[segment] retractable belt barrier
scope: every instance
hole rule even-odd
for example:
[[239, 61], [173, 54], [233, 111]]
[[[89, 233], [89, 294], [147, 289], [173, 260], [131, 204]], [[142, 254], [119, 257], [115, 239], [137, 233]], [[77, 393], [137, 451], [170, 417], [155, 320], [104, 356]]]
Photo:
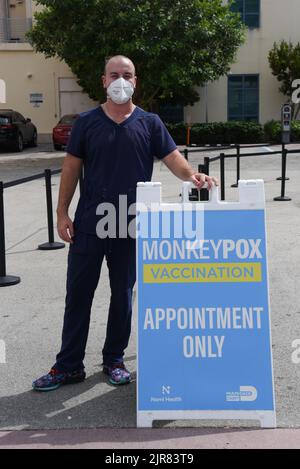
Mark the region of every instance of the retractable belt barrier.
[[138, 322], [137, 333], [138, 362], [137, 371], [137, 427], [151, 427], [153, 420], [202, 419], [245, 419], [258, 420], [263, 427], [274, 428], [276, 424], [271, 340], [266, 243], [264, 181], [260, 180], [238, 181], [239, 202], [223, 202], [219, 200], [219, 188], [214, 186], [210, 193], [210, 200], [206, 202], [189, 202], [190, 183], [183, 183], [182, 203], [161, 203], [161, 183], [139, 183], [137, 189], [137, 298], [136, 305]]

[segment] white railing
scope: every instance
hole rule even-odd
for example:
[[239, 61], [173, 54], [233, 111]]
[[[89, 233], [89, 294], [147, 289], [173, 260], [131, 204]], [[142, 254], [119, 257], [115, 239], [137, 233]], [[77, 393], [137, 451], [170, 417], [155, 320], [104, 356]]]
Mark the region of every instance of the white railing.
[[0, 18], [0, 43], [20, 43], [28, 42], [25, 36], [26, 32], [32, 27], [32, 18]]

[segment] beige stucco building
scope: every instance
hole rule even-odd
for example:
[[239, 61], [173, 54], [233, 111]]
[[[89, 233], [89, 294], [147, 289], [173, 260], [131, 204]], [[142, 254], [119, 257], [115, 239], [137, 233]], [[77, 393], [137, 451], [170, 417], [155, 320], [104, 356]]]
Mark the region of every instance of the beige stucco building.
[[[245, 22], [248, 26], [246, 43], [239, 50], [236, 63], [232, 65], [230, 73], [216, 82], [208, 84], [206, 88], [200, 90], [201, 101], [192, 107], [187, 107], [183, 113], [185, 122], [225, 121], [229, 119], [252, 119], [265, 123], [269, 119], [280, 119], [280, 107], [286, 98], [278, 92], [279, 84], [270, 71], [267, 56], [275, 41], [286, 40], [295, 43], [299, 41], [300, 0], [235, 0], [236, 9], [240, 11]], [[0, 78], [6, 82], [6, 104], [0, 103], [0, 108], [13, 108], [29, 118], [37, 125], [41, 141], [50, 137], [53, 127], [62, 115], [86, 110], [97, 105], [80, 89], [72, 72], [66, 64], [55, 59], [47, 59], [41, 54], [36, 54], [23, 36], [32, 23], [33, 13], [37, 8], [33, 0], [0, 0]]]
[[31, 118], [38, 128], [39, 136], [39, 141], [49, 140], [53, 128], [63, 114], [81, 112], [97, 105], [84, 94], [76, 82], [76, 78], [66, 64], [56, 59], [47, 59], [41, 54], [36, 54], [26, 40], [24, 34], [31, 27], [33, 13], [38, 9], [32, 0], [0, 0], [0, 78], [6, 82], [6, 104], [0, 103], [0, 108], [4, 108], [17, 110], [26, 117]]
[[[185, 119], [193, 122], [218, 121], [223, 121], [240, 116], [246, 119], [255, 115], [260, 123], [264, 123], [272, 119], [280, 120], [281, 105], [287, 100], [278, 90], [280, 85], [276, 78], [272, 75], [268, 61], [268, 54], [274, 43], [283, 40], [290, 41], [295, 44], [300, 41], [300, 0], [238, 0], [237, 3], [240, 10], [244, 15], [245, 22], [251, 24], [247, 29], [246, 43], [238, 51], [236, 63], [231, 66], [230, 73], [216, 82], [208, 84], [207, 90], [201, 89], [201, 102], [185, 110]], [[247, 83], [247, 75], [250, 79], [249, 90], [245, 90]]]

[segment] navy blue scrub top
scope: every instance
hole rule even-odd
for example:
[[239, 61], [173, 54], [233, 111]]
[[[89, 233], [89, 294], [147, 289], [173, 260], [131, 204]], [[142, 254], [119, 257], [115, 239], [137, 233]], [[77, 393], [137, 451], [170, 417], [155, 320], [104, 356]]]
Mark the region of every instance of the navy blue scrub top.
[[154, 158], [162, 159], [176, 149], [176, 144], [157, 114], [146, 112], [137, 106], [131, 115], [119, 125], [106, 115], [101, 106], [81, 114], [74, 123], [67, 148], [67, 152], [74, 156], [82, 159], [84, 164], [84, 188], [77, 207], [74, 223], [75, 229], [92, 234], [96, 234], [96, 224], [100, 217], [96, 215], [97, 205], [102, 202], [111, 202], [117, 205], [120, 194], [128, 194], [128, 204], [134, 203], [136, 199], [136, 188], [137, 182], [151, 181]]

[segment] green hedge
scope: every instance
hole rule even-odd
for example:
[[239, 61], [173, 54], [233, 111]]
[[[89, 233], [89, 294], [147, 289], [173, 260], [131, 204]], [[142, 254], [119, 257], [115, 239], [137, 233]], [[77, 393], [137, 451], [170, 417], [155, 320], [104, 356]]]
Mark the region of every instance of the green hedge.
[[186, 145], [187, 141], [187, 126], [183, 123], [173, 124], [169, 124], [167, 123], [165, 124], [167, 128], [174, 140], [177, 145]]
[[[197, 145], [236, 144], [269, 143], [281, 143], [281, 122], [273, 120], [268, 122], [263, 126], [260, 123], [239, 121], [204, 123], [196, 123], [191, 126], [191, 135], [190, 142]], [[166, 124], [167, 128], [174, 139], [177, 145], [185, 145], [187, 141], [187, 126], [183, 123], [177, 124]], [[292, 121], [291, 142], [300, 142], [300, 121]]]
[[[191, 128], [191, 136], [190, 143], [198, 145], [215, 144], [256, 143], [260, 143], [265, 141], [264, 129], [260, 124], [253, 122], [245, 122], [233, 121], [231, 122], [215, 122], [206, 124], [198, 123], [193, 124]], [[187, 140], [187, 126], [182, 123], [177, 124], [166, 124], [167, 128], [174, 139], [177, 145], [185, 145]]]
[[219, 144], [252, 143], [259, 143], [263, 142], [264, 136], [263, 128], [260, 124], [251, 122], [240, 122], [236, 121], [234, 122], [202, 124], [194, 125], [191, 130], [191, 142], [198, 144]]
[[266, 140], [269, 142], [276, 143], [280, 143], [281, 141], [281, 135], [282, 125], [280, 121], [275, 121], [274, 120], [267, 122], [264, 126], [264, 132], [266, 136]]
[[[281, 121], [277, 121], [273, 120], [268, 122], [264, 125], [264, 131], [266, 136], [266, 140], [273, 143], [281, 143], [281, 136], [282, 128]], [[300, 140], [300, 121], [294, 121], [292, 122], [291, 141], [294, 142], [299, 142]]]
[[294, 142], [300, 142], [300, 121], [293, 121], [292, 124], [291, 140]]

